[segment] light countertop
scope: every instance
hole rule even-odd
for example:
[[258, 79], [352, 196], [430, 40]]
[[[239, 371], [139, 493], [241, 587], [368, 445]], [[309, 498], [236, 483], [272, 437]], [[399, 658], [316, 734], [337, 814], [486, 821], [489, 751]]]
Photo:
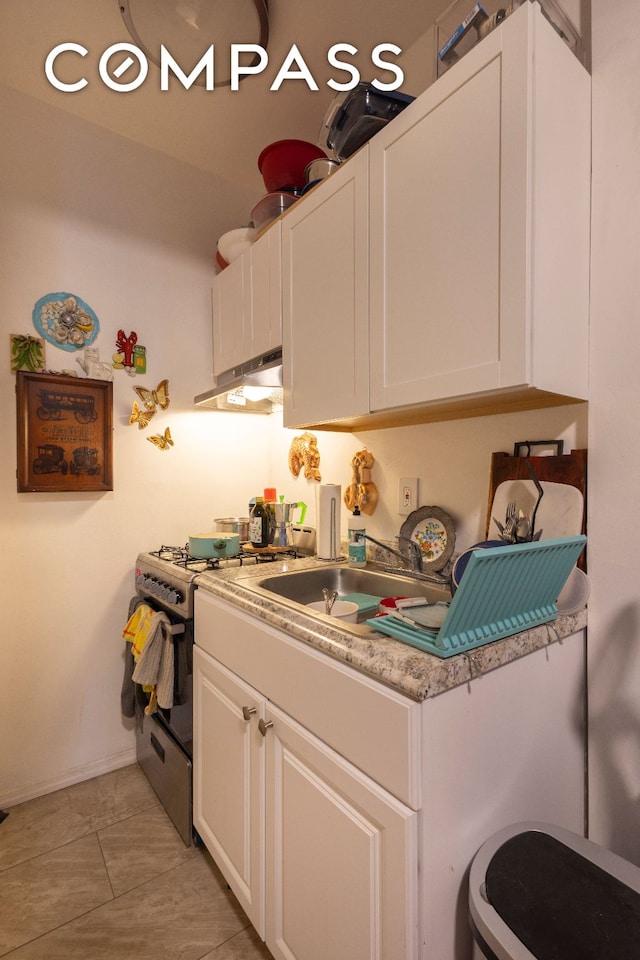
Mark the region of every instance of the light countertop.
[[557, 642], [583, 629], [587, 622], [586, 608], [575, 615], [561, 616], [551, 622], [446, 659], [442, 659], [373, 630], [374, 621], [342, 628], [335, 619], [307, 614], [302, 606], [285, 601], [274, 594], [252, 589], [250, 582], [268, 575], [317, 568], [320, 561], [313, 559], [289, 560], [204, 573], [196, 578], [199, 588], [234, 606], [264, 624], [278, 629], [417, 701], [433, 697], [535, 651]]

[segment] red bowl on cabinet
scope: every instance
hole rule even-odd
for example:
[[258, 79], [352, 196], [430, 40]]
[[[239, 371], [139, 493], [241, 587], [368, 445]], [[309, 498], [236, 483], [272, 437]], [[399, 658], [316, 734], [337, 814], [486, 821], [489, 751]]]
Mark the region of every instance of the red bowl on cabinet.
[[302, 188], [306, 185], [305, 170], [310, 161], [328, 156], [321, 148], [307, 141], [289, 139], [274, 142], [265, 147], [258, 157], [258, 167], [262, 175], [266, 188], [269, 193], [292, 188]]

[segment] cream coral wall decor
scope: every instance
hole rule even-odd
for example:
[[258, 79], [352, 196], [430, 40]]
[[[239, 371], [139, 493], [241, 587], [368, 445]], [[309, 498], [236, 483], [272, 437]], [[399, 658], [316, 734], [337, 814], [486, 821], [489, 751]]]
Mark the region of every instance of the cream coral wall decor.
[[316, 435], [306, 432], [293, 439], [289, 452], [288, 465], [291, 473], [297, 477], [303, 468], [305, 478], [321, 482], [321, 475], [319, 470], [320, 458]]
[[366, 449], [357, 452], [351, 460], [352, 474], [352, 479], [344, 494], [344, 503], [351, 513], [357, 505], [361, 513], [370, 515], [374, 513], [378, 500], [378, 492], [375, 484], [371, 480], [371, 472], [374, 462], [374, 456]]

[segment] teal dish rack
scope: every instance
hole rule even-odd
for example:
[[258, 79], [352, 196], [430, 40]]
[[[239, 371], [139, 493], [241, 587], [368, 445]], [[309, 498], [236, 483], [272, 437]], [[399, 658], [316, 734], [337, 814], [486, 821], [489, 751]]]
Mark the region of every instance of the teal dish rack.
[[[447, 658], [532, 628], [555, 619], [557, 612], [556, 600], [586, 543], [586, 535], [486, 548], [472, 553], [460, 584], [450, 604], [448, 613], [438, 632], [413, 626], [391, 615], [375, 620], [375, 629], [440, 658]], [[411, 616], [409, 608], [405, 615]]]

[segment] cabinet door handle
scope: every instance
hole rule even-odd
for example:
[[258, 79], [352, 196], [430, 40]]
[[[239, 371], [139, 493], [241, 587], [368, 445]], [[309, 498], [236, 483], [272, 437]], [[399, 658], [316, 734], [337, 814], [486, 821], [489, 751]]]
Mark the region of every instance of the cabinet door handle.
[[245, 705], [242, 708], [242, 712], [244, 720], [248, 722], [253, 714], [254, 715], [258, 710], [254, 707], [249, 707]]
[[262, 719], [260, 719], [258, 725], [259, 730], [263, 737], [265, 737], [269, 728], [273, 727], [273, 722], [271, 721], [266, 722]]

